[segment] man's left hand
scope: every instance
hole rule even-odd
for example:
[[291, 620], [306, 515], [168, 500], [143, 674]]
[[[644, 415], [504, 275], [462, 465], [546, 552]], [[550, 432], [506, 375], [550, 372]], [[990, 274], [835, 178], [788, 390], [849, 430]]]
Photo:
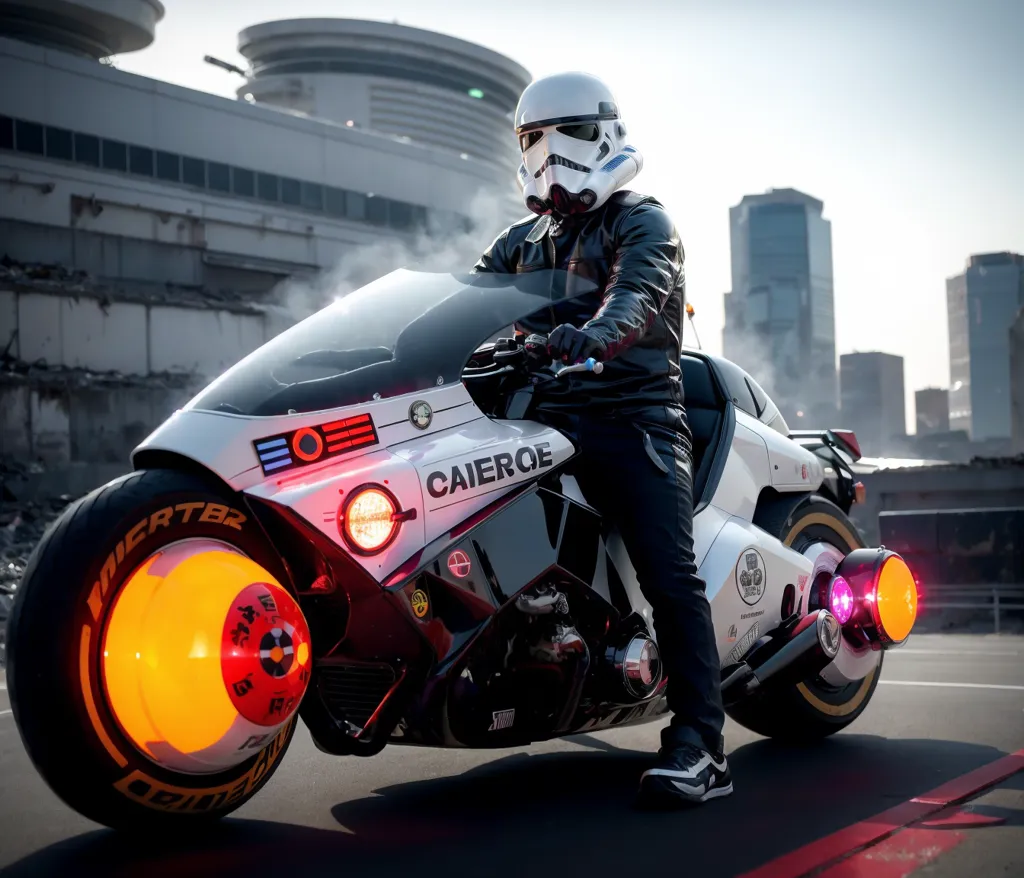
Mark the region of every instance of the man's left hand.
[[554, 358], [572, 364], [580, 363], [591, 357], [599, 361], [606, 350], [606, 344], [594, 334], [586, 330], [581, 330], [569, 324], [563, 324], [555, 329], [548, 337], [548, 352]]

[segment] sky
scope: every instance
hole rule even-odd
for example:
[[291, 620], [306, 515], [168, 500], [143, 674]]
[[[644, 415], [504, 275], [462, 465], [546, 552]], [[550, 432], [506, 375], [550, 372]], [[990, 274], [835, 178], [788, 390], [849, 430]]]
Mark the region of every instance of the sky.
[[657, 197], [672, 213], [686, 249], [688, 297], [695, 307], [698, 334], [706, 349], [720, 353], [724, 293], [731, 288], [728, 211], [746, 194], [791, 186], [822, 200], [832, 225], [837, 352], [879, 350], [904, 356], [908, 428], [913, 433], [913, 390], [949, 384], [945, 279], [961, 272], [970, 253], [1024, 250], [1024, 0], [684, 0], [471, 2], [467, 0], [376, 0], [372, 3], [319, 0], [163, 0], [166, 10], [152, 47], [113, 59], [124, 70], [233, 98], [241, 79], [203, 62], [206, 53], [245, 67], [237, 48], [237, 33], [248, 25], [281, 18], [340, 17], [396, 21], [470, 40], [507, 55], [538, 76], [571, 69], [590, 71], [610, 84], [645, 166], [630, 188]]

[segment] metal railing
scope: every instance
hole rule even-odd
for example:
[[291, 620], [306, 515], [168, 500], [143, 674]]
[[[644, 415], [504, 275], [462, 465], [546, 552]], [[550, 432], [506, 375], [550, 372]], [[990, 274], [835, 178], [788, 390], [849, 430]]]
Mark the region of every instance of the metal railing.
[[919, 588], [919, 613], [935, 609], [992, 610], [995, 634], [1001, 632], [1001, 613], [1007, 610], [1024, 612], [1024, 584], [935, 585], [928, 584]]

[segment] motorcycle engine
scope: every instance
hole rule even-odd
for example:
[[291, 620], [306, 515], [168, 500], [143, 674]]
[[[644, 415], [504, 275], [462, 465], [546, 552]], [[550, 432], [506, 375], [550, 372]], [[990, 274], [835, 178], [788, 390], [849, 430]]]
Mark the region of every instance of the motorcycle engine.
[[495, 641], [493, 647], [466, 668], [450, 690], [449, 721], [458, 737], [468, 742], [507, 745], [506, 741], [544, 737], [549, 734], [575, 710], [583, 680], [589, 667], [590, 650], [570, 617], [568, 599], [554, 586], [546, 583], [519, 596], [509, 614], [503, 635]]

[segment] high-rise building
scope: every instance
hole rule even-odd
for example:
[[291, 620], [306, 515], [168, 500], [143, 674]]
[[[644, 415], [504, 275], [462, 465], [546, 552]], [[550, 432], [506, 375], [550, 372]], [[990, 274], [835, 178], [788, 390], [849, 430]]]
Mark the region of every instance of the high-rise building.
[[1010, 437], [1010, 328], [1024, 302], [1024, 255], [1002, 252], [970, 256], [964, 274], [947, 279], [947, 296], [951, 381], [949, 407], [951, 429], [967, 431], [973, 440], [1006, 439]]
[[830, 222], [822, 216], [823, 202], [793, 189], [774, 189], [759, 195], [748, 195], [730, 210], [732, 289], [725, 297], [724, 355], [750, 371], [775, 400], [792, 427], [830, 424], [837, 414], [835, 326]]
[[1010, 332], [1010, 374], [1011, 408], [1011, 428], [1012, 448], [1015, 453], [1024, 453], [1024, 306], [1018, 313]]
[[904, 378], [903, 357], [881, 352], [855, 352], [840, 356], [840, 383], [842, 428], [854, 430], [865, 457], [877, 457], [889, 455], [895, 439], [906, 435]]
[[919, 436], [948, 432], [950, 428], [949, 409], [949, 390], [942, 388], [926, 388], [915, 391], [916, 433]]

